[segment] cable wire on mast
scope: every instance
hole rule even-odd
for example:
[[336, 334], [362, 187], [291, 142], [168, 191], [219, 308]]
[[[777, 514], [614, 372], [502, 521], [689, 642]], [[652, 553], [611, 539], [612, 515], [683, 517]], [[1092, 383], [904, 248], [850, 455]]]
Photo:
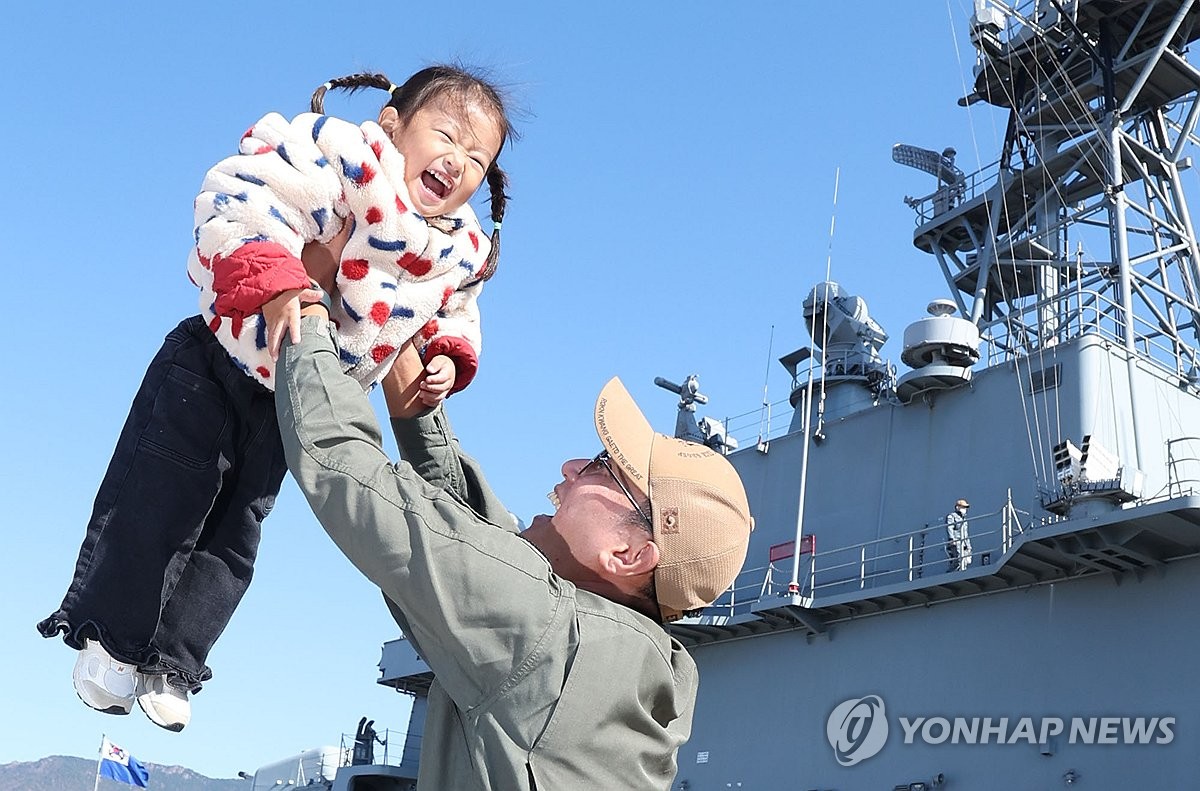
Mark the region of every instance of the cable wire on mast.
[[770, 432], [770, 425], [771, 415], [768, 394], [769, 379], [773, 349], [773, 340], [775, 327], [772, 323], [770, 332], [764, 379], [763, 399], [760, 413], [759, 430], [757, 442], [757, 448], [761, 451], [765, 451], [767, 442]]
[[822, 365], [820, 398], [817, 410], [817, 423], [815, 436], [819, 438], [823, 436], [822, 432], [826, 398], [826, 369], [824, 363], [825, 346], [828, 342], [828, 313], [831, 276], [832, 248], [835, 234], [836, 212], [840, 180], [840, 165], [835, 171], [835, 180], [827, 254], [827, 262], [823, 287], [822, 320], [821, 334], [822, 340]]
[[[800, 595], [799, 574], [800, 560], [803, 544], [803, 530], [809, 450], [811, 445], [813, 373], [816, 339], [817, 332], [815, 326], [810, 328], [811, 339], [809, 361], [808, 380], [803, 401], [804, 415], [802, 432], [804, 439], [802, 447], [802, 459], [798, 501], [798, 511], [793, 553], [793, 566], [791, 579], [788, 586], [788, 595]], [[833, 208], [830, 227], [830, 235], [825, 284], [824, 307], [822, 311], [823, 325], [827, 319], [829, 279], [831, 271], [832, 243], [835, 226], [837, 197], [840, 180], [840, 165], [835, 172], [835, 182]], [[824, 370], [825, 330], [822, 326], [822, 385], [824, 382]], [[821, 409], [824, 403], [824, 388], [822, 388]]]

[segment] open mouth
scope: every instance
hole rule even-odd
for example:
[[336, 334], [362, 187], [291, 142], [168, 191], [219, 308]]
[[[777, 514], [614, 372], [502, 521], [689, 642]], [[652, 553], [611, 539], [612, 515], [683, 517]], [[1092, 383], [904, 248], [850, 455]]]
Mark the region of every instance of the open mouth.
[[431, 170], [425, 170], [421, 176], [423, 186], [438, 198], [443, 200], [451, 193], [452, 186], [449, 180], [441, 173]]
[[560, 507], [560, 501], [556, 491], [552, 491], [546, 495], [548, 499], [556, 510]]

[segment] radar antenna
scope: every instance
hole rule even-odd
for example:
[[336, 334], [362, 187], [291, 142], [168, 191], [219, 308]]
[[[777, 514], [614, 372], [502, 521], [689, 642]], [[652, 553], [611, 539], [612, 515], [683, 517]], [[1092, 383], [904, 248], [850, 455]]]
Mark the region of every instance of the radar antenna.
[[938, 178], [939, 184], [954, 185], [962, 183], [965, 179], [965, 175], [955, 164], [956, 150], [950, 146], [940, 153], [910, 145], [897, 143], [893, 146], [892, 157], [895, 162], [926, 172]]
[[965, 193], [966, 181], [965, 173], [955, 165], [956, 150], [951, 147], [945, 148], [940, 154], [935, 151], [905, 144], [897, 143], [892, 147], [892, 157], [895, 162], [931, 174], [937, 178], [938, 186], [933, 194], [919, 198], [905, 196], [905, 203], [914, 209], [933, 198], [934, 214], [940, 214], [954, 207], [961, 199]]

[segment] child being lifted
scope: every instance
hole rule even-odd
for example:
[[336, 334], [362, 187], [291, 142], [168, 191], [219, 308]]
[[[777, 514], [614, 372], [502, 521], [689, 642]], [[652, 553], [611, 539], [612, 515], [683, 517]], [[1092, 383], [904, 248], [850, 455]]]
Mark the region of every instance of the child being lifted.
[[[238, 152], [209, 171], [196, 204], [195, 246], [188, 262], [188, 274], [200, 290], [201, 315], [184, 320], [170, 333], [146, 372], [99, 490], [69, 588], [59, 609], [37, 626], [45, 638], [60, 634], [79, 653], [73, 674], [75, 691], [86, 705], [106, 713], [128, 714], [135, 699], [153, 723], [178, 732], [190, 719], [190, 697], [213, 675], [205, 660], [250, 583], [261, 531], [286, 472], [272, 395], [275, 358], [284, 332], [298, 340], [300, 305], [329, 298], [311, 284], [301, 259], [307, 245], [341, 246], [332, 311], [344, 369], [368, 389], [386, 374], [404, 342], [413, 337], [427, 364], [422, 397], [431, 405], [466, 386], [475, 374], [480, 346], [477, 300], [483, 283], [495, 270], [507, 178], [495, 160], [511, 134], [507, 111], [498, 90], [482, 78], [458, 67], [433, 66], [395, 87], [383, 74], [360, 74], [331, 81], [314, 92], [312, 112], [289, 121], [272, 112], [244, 134]], [[391, 94], [376, 123], [354, 124], [321, 114], [328, 88], [357, 90], [370, 86]], [[485, 235], [467, 201], [485, 180], [491, 193], [492, 238]]]

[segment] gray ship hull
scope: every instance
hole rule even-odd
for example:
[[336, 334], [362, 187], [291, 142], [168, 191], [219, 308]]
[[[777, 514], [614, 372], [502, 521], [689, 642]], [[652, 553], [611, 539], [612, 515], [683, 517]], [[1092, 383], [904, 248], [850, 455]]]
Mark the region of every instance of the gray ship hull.
[[[1191, 558], [1142, 575], [1104, 575], [1018, 587], [1001, 593], [966, 595], [839, 621], [817, 636], [804, 629], [694, 648], [702, 679], [692, 738], [679, 755], [678, 787], [701, 791], [732, 788], [890, 789], [943, 776], [948, 789], [1046, 789], [1064, 787], [1064, 776], [1073, 771], [1081, 788], [1195, 789], [1200, 743], [1200, 687], [1195, 682], [1195, 659], [1200, 648], [1194, 603], [1200, 596], [1200, 560]], [[851, 766], [840, 765], [827, 735], [827, 719], [839, 703], [875, 694], [883, 701], [890, 731], [878, 753]], [[1138, 718], [1149, 736], [1126, 744], [1125, 721]], [[913, 727], [918, 718], [947, 720], [950, 734], [938, 723]], [[952, 732], [957, 717], [975, 732]], [[1032, 731], [1020, 728], [1022, 718], [1031, 718]], [[1119, 718], [1115, 728], [1102, 718]], [[1058, 719], [1063, 731], [1051, 736]]]

